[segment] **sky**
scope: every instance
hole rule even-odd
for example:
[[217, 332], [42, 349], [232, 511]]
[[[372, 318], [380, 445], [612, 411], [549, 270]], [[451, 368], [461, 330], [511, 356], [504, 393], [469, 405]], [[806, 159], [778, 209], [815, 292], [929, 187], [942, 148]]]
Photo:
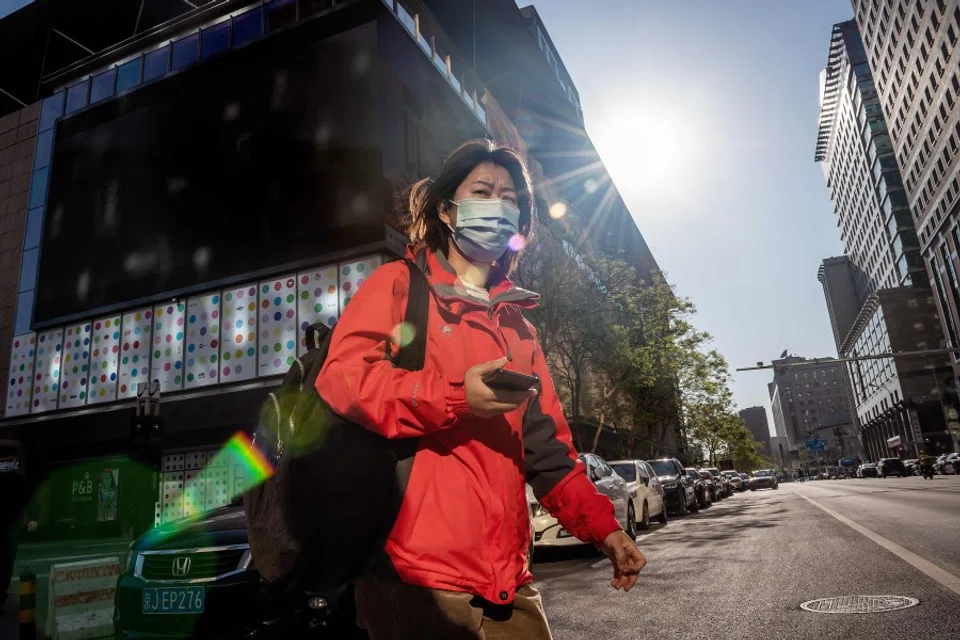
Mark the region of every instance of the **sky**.
[[21, 8], [33, 0], [0, 0], [0, 18], [1, 18]]
[[[807, 357], [837, 356], [817, 270], [823, 258], [844, 253], [821, 168], [813, 161], [819, 113], [819, 72], [826, 64], [832, 24], [853, 18], [850, 0], [594, 0], [538, 0], [534, 3], [580, 94], [588, 131], [657, 261], [680, 295], [688, 296], [698, 306], [694, 324], [713, 335], [713, 343], [734, 369], [777, 358], [784, 351]], [[735, 373], [732, 387], [738, 407], [763, 406], [769, 411], [769, 371]]]

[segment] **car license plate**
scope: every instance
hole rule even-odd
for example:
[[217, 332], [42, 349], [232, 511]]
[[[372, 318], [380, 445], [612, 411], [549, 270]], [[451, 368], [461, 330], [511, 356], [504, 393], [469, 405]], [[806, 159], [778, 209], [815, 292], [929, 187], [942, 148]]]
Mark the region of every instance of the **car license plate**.
[[199, 614], [204, 612], [205, 598], [204, 586], [191, 586], [189, 587], [167, 587], [147, 588], [143, 589], [142, 614]]

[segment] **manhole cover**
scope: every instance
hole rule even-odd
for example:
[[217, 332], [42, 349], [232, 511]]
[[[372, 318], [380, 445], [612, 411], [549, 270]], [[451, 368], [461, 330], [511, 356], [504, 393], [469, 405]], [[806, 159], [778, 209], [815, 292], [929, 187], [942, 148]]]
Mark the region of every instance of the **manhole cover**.
[[803, 610], [817, 613], [838, 614], [868, 614], [894, 611], [909, 608], [919, 604], [919, 600], [910, 597], [886, 595], [878, 596], [869, 596], [859, 595], [853, 596], [832, 597], [817, 599], [805, 602], [800, 605]]

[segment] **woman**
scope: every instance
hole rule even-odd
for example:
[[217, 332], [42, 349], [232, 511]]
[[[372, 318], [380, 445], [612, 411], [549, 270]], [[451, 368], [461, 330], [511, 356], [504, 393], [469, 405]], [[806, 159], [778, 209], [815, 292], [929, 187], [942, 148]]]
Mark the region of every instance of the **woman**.
[[[531, 181], [520, 155], [486, 140], [473, 140], [452, 151], [438, 175], [412, 186], [406, 228], [412, 244], [408, 257], [422, 267], [432, 287], [424, 368], [414, 372], [394, 368], [386, 354], [398, 350], [410, 273], [402, 263], [391, 263], [376, 270], [352, 299], [335, 328], [327, 360], [317, 380], [317, 390], [335, 412], [387, 438], [420, 438], [398, 517], [386, 543], [389, 571], [356, 581], [358, 621], [374, 638], [551, 638], [528, 564], [529, 524], [524, 479], [531, 483], [539, 501], [576, 537], [597, 544], [614, 563], [613, 588], [631, 589], [646, 561], [632, 540], [622, 531], [609, 499], [597, 492], [579, 461], [533, 327], [520, 313], [537, 305], [537, 295], [514, 286], [507, 277], [518, 264], [523, 243], [533, 235], [534, 211]], [[521, 392], [495, 390], [484, 382], [500, 368], [541, 378], [539, 388]]]

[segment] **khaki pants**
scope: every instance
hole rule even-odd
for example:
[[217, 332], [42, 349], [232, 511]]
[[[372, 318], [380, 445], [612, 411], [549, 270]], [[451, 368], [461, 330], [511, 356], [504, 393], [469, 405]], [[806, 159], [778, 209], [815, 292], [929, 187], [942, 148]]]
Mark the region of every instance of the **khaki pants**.
[[497, 605], [467, 593], [432, 589], [379, 580], [374, 578], [357, 579], [355, 584], [358, 625], [369, 632], [371, 640], [515, 640], [552, 640], [538, 591], [530, 584], [520, 587], [512, 604]]

